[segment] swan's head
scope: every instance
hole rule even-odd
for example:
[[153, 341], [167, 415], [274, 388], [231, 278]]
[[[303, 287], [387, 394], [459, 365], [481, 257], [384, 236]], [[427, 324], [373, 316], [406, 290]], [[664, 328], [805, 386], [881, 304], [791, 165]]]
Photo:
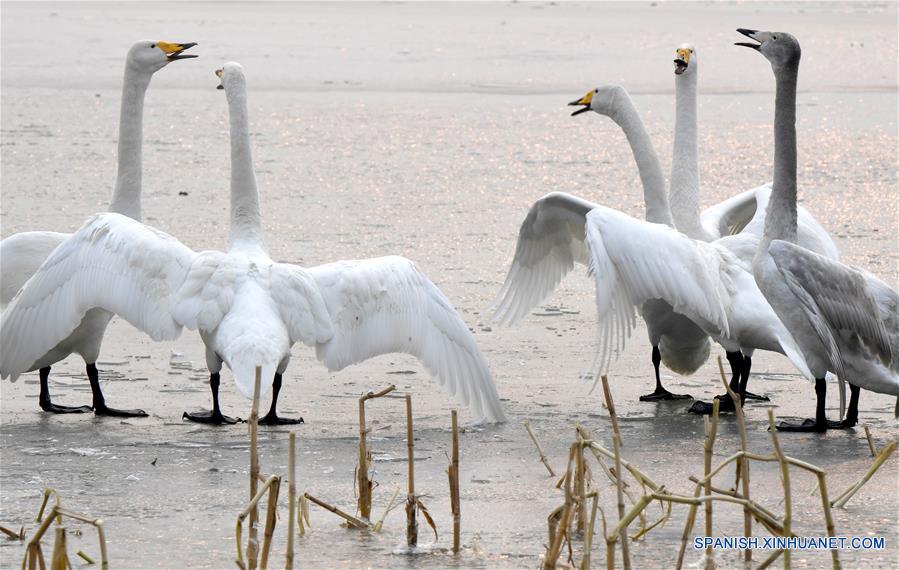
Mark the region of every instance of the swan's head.
[[609, 115], [613, 109], [616, 96], [623, 91], [622, 87], [615, 85], [609, 85], [596, 88], [588, 92], [578, 100], [568, 103], [569, 106], [579, 106], [583, 107], [571, 113], [572, 117], [591, 110], [604, 115]]
[[798, 40], [790, 34], [783, 32], [760, 31], [740, 28], [736, 30], [756, 43], [738, 42], [734, 45], [747, 47], [757, 50], [769, 60], [775, 69], [790, 65], [797, 66], [801, 56], [801, 49]]
[[220, 83], [216, 88], [225, 90], [227, 94], [236, 92], [245, 89], [246, 82], [242, 67], [239, 63], [233, 62], [228, 62], [221, 68], [215, 71], [215, 75], [220, 79]]
[[137, 42], [130, 48], [126, 60], [126, 65], [136, 71], [150, 75], [161, 69], [173, 61], [183, 59], [196, 58], [197, 55], [186, 54], [182, 52], [198, 44], [194, 42], [186, 43], [176, 43], [161, 41], [146, 40]]
[[698, 63], [693, 45], [688, 43], [683, 43], [676, 51], [676, 56], [674, 60], [676, 75], [694, 74]]

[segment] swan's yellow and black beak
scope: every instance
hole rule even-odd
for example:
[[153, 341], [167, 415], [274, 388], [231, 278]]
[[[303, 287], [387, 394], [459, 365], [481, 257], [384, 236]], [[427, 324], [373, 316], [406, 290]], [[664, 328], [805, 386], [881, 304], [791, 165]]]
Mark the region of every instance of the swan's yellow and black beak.
[[588, 111], [591, 109], [591, 102], [596, 90], [591, 90], [585, 95], [581, 98], [575, 101], [568, 103], [569, 106], [583, 106], [582, 108], [575, 111], [570, 116], [575, 116]]
[[757, 43], [737, 42], [734, 45], [752, 48], [752, 49], [759, 50], [762, 43], [767, 38], [762, 36], [766, 33], [750, 29], [738, 28], [736, 31]]
[[215, 88], [219, 90], [224, 90], [223, 79], [223, 68], [222, 68], [215, 70], [215, 75], [221, 80], [219, 85]]
[[675, 65], [675, 75], [681, 75], [686, 71], [689, 65], [690, 58], [692, 53], [690, 49], [686, 48], [680, 48], [676, 50], [677, 57], [673, 61]]
[[194, 42], [184, 43], [174, 43], [161, 41], [156, 43], [156, 47], [162, 50], [166, 55], [169, 61], [175, 61], [181, 59], [195, 58], [199, 56], [196, 55], [188, 54], [183, 54], [184, 51], [198, 44]]

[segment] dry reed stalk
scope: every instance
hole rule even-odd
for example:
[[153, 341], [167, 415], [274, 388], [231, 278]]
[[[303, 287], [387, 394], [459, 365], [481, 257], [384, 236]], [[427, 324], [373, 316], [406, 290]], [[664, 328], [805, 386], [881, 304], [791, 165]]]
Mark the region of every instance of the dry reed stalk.
[[[248, 566], [249, 570], [255, 570], [257, 564], [258, 542], [258, 532], [257, 528], [258, 516], [257, 501], [252, 501], [257, 494], [260, 471], [258, 453], [258, 420], [259, 398], [261, 379], [261, 367], [256, 367], [252, 405], [248, 426], [250, 441], [250, 473], [249, 496], [252, 508], [249, 514], [249, 533], [247, 552]], [[237, 546], [240, 547], [240, 541]]]
[[242, 539], [243, 521], [250, 517], [254, 511], [258, 511], [258, 503], [268, 490], [270, 495], [269, 500], [271, 504], [271, 488], [277, 488], [280, 484], [280, 477], [273, 475], [265, 480], [243, 510], [238, 516], [236, 522], [235, 531], [237, 555], [236, 563], [242, 569], [250, 567], [249, 564], [253, 564], [252, 568], [255, 568], [257, 558], [251, 558], [259, 555], [259, 545], [255, 533], [252, 533], [252, 527], [248, 533], [247, 558], [245, 563], [242, 548]]
[[70, 565], [68, 559], [66, 541], [66, 535], [65, 528], [61, 526], [57, 526], [55, 529], [55, 539], [50, 566], [51, 570], [67, 570]]
[[[686, 518], [677, 560], [675, 568], [679, 570], [682, 568], [685, 551], [688, 540], [694, 526], [699, 503], [691, 503], [687, 518]], [[702, 487], [702, 486], [698, 481], [694, 488], [694, 499], [699, 497]]]
[[8, 539], [22, 541], [25, 537], [24, 526], [20, 527], [20, 531], [17, 533], [8, 528], [4, 526], [0, 525], [0, 530], [3, 534], [7, 535]]
[[406, 506], [405, 508], [407, 516], [407, 545], [413, 547], [417, 545], [418, 531], [418, 527], [416, 517], [416, 503], [414, 479], [414, 432], [413, 427], [411, 394], [405, 394], [407, 429], [408, 474], [408, 488]]
[[[26, 551], [21, 568], [35, 568], [38, 564], [42, 570], [46, 568], [40, 542], [42, 538], [54, 520], [61, 521], [63, 516], [93, 525], [97, 529], [101, 563], [101, 570], [108, 570], [109, 566], [107, 554], [107, 547], [105, 537], [104, 523], [102, 519], [93, 519], [85, 515], [64, 509], [57, 504], [51, 508], [47, 515], [43, 520], [26, 546]], [[57, 494], [57, 503], [59, 499]]]
[[380, 532], [382, 528], [384, 521], [386, 517], [395, 507], [395, 503], [396, 499], [400, 492], [400, 488], [396, 487], [393, 494], [388, 502], [384, 512], [379, 520], [373, 525], [372, 530], [375, 532]]
[[580, 567], [581, 570], [589, 570], [591, 561], [592, 539], [593, 539], [595, 523], [598, 507], [598, 501], [599, 495], [597, 491], [593, 491], [586, 497], [592, 497], [591, 515], [587, 521], [586, 532], [584, 538], [583, 555]]
[[265, 570], [267, 567], [273, 534], [277, 523], [277, 508], [281, 478], [277, 477], [270, 486], [268, 496], [268, 501], [266, 515], [266, 522], [260, 560], [260, 568]]
[[578, 446], [578, 443], [573, 443], [570, 449], [564, 477], [564, 487], [565, 501], [559, 516], [559, 521], [548, 547], [542, 566], [543, 570], [550, 570], [555, 569], [558, 561], [565, 538], [568, 537], [571, 520], [572, 509], [574, 500], [572, 494], [572, 466]]
[[448, 473], [450, 490], [451, 510], [453, 518], [453, 552], [458, 553], [460, 549], [461, 512], [460, 503], [459, 474], [459, 452], [457, 411], [452, 409], [451, 416], [452, 439], [451, 462], [448, 468]]
[[[745, 499], [745, 497], [739, 492], [729, 489], [722, 489], [713, 485], [711, 488], [713, 493], [714, 493], [739, 499]], [[779, 518], [772, 512], [761, 505], [756, 503], [756, 506], [767, 515], [773, 519]], [[692, 475], [687, 479], [694, 483], [701, 481]]]
[[549, 463], [540, 443], [532, 429], [529, 421], [525, 421], [524, 426], [538, 451], [540, 457], [540, 461], [543, 463], [550, 475], [554, 477], [556, 475]]
[[91, 557], [81, 550], [80, 550], [76, 552], [76, 555], [83, 559], [88, 565], [92, 565], [96, 563], [96, 561]]
[[355, 517], [329, 504], [324, 501], [313, 496], [305, 492], [304, 497], [315, 504], [337, 515], [345, 520], [353, 527], [361, 529], [370, 529], [370, 524]]
[[[632, 464], [623, 458], [619, 459], [623, 467], [629, 471], [640, 484], [646, 486], [655, 492], [662, 487], [656, 483], [644, 473]], [[593, 452], [598, 461], [601, 461], [601, 455], [614, 460], [614, 453], [594, 441], [588, 439], [586, 443], [587, 447]]]
[[[818, 485], [820, 493], [825, 521], [825, 524], [828, 537], [835, 537], [835, 528], [832, 516], [831, 507], [828, 495], [828, 490], [826, 482], [826, 474], [822, 471], [816, 474], [818, 479]], [[839, 558], [839, 554], [837, 549], [831, 549], [832, 565], [834, 570], [841, 570], [841, 564]]]
[[[601, 380], [603, 389], [604, 399], [609, 412], [613, 431], [613, 449], [615, 464], [617, 495], [619, 520], [624, 516], [625, 512], [624, 502], [623, 479], [621, 476], [621, 469], [622, 467], [620, 449], [622, 442], [614, 403], [610, 389], [608, 379], [606, 375], [602, 375]], [[622, 558], [624, 570], [630, 570], [629, 548], [626, 531], [626, 527], [622, 530], [621, 543]]]
[[285, 570], [292, 570], [294, 559], [294, 530], [296, 519], [295, 457], [296, 433], [292, 430], [289, 434], [288, 451], [288, 501], [289, 509], [287, 539], [285, 562]]
[[870, 452], [872, 457], [876, 457], [877, 453], [876, 452], [876, 448], [874, 444], [870, 431], [867, 425], [865, 425], [864, 430], [867, 442], [869, 446]]
[[371, 463], [371, 454], [367, 447], [367, 435], [369, 431], [367, 427], [365, 408], [365, 402], [371, 399], [383, 397], [396, 389], [395, 385], [391, 385], [378, 392], [368, 392], [359, 398], [359, 443], [358, 450], [357, 485], [359, 494], [357, 508], [362, 519], [369, 520], [371, 513], [373, 483], [368, 475]]
[[[707, 438], [704, 445], [704, 472], [707, 476], [711, 470], [713, 450], [717, 432], [717, 427], [719, 408], [719, 400], [715, 399], [713, 403], [712, 421], [705, 420]], [[708, 500], [705, 504], [705, 536], [712, 536], [713, 502]], [[714, 552], [711, 546], [706, 548], [706, 567], [712, 565], [711, 561], [713, 557]], [[704, 493], [706, 497], [711, 496], [711, 479], [709, 476], [704, 484]]]
[[[727, 393], [734, 403], [736, 416], [740, 435], [741, 449], [744, 453], [748, 451], [748, 439], [745, 424], [745, 418], [742, 407], [742, 401], [737, 399], [737, 395], [733, 392], [728, 383], [725, 376], [722, 360], [720, 354], [717, 359], [721, 379]], [[742, 482], [742, 494], [745, 499], [750, 500], [750, 464], [748, 460], [741, 459], [738, 464], [738, 468], [737, 472]], [[744, 508], [744, 528], [743, 535], [746, 537], [752, 537], [752, 517], [748, 509]], [[744, 561], [749, 562], [752, 560], [752, 550], [748, 548], [744, 550]]]
[[871, 466], [861, 479], [838, 496], [831, 504], [834, 507], [839, 508], [843, 507], [854, 494], [858, 492], [862, 486], [870, 480], [876, 472], [890, 456], [895, 450], [897, 445], [897, 441], [892, 441], [882, 449], [875, 459]]
[[767, 558], [758, 566], [756, 570], [763, 570], [767, 568], [773, 564], [784, 552], [781, 548], [772, 552], [770, 556]]
[[[42, 521], [43, 514], [49, 499], [50, 495], [53, 495], [55, 499], [55, 506], [58, 507], [60, 506], [60, 497], [58, 493], [55, 489], [47, 487], [43, 492], [41, 505], [38, 513], [36, 517], [35, 522], [41, 523]], [[61, 517], [57, 522], [61, 523]]]
[[[785, 535], [791, 535], [792, 511], [792, 501], [789, 470], [789, 465], [786, 460], [778, 439], [773, 410], [768, 410], [769, 431], [774, 449], [777, 456], [781, 471], [781, 476], [784, 493], [784, 514], [782, 522]], [[789, 570], [791, 563], [791, 553], [790, 549], [786, 549], [783, 553], [784, 569]]]
[[575, 458], [575, 480], [574, 491], [576, 498], [576, 533], [583, 534], [586, 523], [586, 466], [583, 453], [584, 443], [580, 430], [576, 430], [576, 438], [577, 450]]
[[308, 511], [308, 502], [305, 496], [301, 495], [298, 499], [297, 504], [297, 514], [298, 532], [300, 536], [305, 536], [305, 531], [307, 526], [311, 528]]

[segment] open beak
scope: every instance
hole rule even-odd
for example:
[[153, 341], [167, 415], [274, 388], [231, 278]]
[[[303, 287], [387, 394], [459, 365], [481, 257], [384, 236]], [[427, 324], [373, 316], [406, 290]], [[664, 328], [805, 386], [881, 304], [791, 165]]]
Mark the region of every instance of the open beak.
[[741, 28], [738, 28], [736, 31], [742, 34], [757, 43], [740, 42], [736, 42], [735, 45], [739, 46], [748, 47], [754, 49], [758, 51], [761, 45], [761, 41], [757, 37], [760, 31]]
[[581, 98], [575, 101], [568, 103], [569, 106], [583, 106], [582, 108], [575, 111], [570, 116], [575, 116], [590, 110], [590, 107], [594, 93], [595, 92], [591, 90], [585, 95]]
[[688, 63], [684, 59], [680, 58], [673, 59], [675, 66], [675, 74], [680, 75], [684, 73], [688, 67]]
[[196, 42], [182, 43], [157, 42], [157, 46], [165, 52], [169, 61], [175, 61], [181, 59], [195, 58], [199, 56], [196, 55], [188, 54], [183, 54], [184, 51], [198, 44]]

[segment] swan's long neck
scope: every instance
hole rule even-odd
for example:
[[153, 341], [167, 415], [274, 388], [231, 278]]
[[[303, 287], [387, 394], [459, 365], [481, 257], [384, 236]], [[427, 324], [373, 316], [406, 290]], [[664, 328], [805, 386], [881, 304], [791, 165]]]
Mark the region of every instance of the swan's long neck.
[[125, 215], [137, 220], [141, 220], [142, 147], [142, 126], [144, 98], [152, 75], [136, 71], [126, 64], [123, 87], [119, 126], [117, 176], [109, 211]]
[[692, 238], [711, 242], [712, 236], [701, 226], [699, 197], [700, 183], [698, 162], [697, 73], [693, 71], [676, 77], [676, 117], [669, 197], [672, 218], [677, 229]]
[[645, 206], [646, 210], [645, 217], [648, 222], [665, 224], [671, 226], [672, 220], [665, 185], [664, 177], [659, 159], [641, 119], [629, 96], [622, 90], [616, 93], [609, 116], [623, 130], [630, 145], [636, 162], [643, 187]]
[[256, 180], [253, 165], [250, 141], [246, 91], [244, 83], [227, 92], [230, 121], [231, 155], [231, 193], [230, 248], [257, 248], [264, 249], [264, 242]]
[[799, 63], [797, 59], [793, 64], [775, 69], [776, 89], [774, 131], [774, 170], [772, 194], [767, 208], [764, 232], [759, 251], [765, 251], [772, 240], [779, 239], [795, 243], [797, 232], [797, 157], [796, 120], [796, 97]]

